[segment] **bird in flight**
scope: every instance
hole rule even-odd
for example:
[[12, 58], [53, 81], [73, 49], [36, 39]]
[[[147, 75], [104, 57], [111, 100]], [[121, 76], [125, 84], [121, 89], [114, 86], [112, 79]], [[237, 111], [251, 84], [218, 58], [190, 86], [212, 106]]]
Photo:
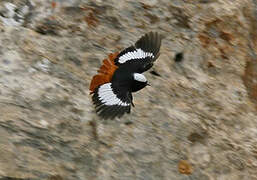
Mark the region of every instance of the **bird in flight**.
[[150, 69], [157, 58], [158, 58], [160, 54], [159, 52], [161, 44], [161, 36], [156, 32], [150, 32], [141, 37], [135, 44], [125, 49], [119, 53], [110, 54], [108, 58], [103, 60], [103, 63], [99, 70], [97, 75], [92, 78], [89, 90], [90, 90], [90, 94], [93, 94], [92, 99], [96, 109], [97, 114], [104, 119], [113, 119], [116, 117], [121, 117], [126, 113], [130, 113], [131, 105], [134, 106], [133, 101], [132, 93], [133, 93], [142, 89], [146, 86], [149, 85], [146, 78], [142, 73]]

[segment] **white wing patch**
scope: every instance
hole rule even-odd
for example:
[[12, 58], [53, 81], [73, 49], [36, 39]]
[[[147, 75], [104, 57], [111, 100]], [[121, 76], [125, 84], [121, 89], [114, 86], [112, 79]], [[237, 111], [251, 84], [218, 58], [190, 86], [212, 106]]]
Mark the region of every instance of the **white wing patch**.
[[108, 106], [115, 105], [126, 106], [130, 106], [130, 103], [128, 103], [124, 102], [117, 97], [114, 93], [111, 86], [111, 83], [107, 83], [99, 87], [98, 92], [99, 100], [103, 103], [105, 104], [103, 105], [110, 105]]
[[133, 76], [134, 80], [142, 82], [147, 82], [147, 81], [146, 77], [142, 74], [138, 73], [134, 73]]
[[148, 52], [144, 52], [143, 50], [139, 48], [132, 52], [129, 52], [119, 57], [119, 58], [118, 62], [120, 63], [124, 63], [130, 60], [135, 59], [143, 59], [147, 57], [149, 57], [154, 58], [154, 57], [153, 53]]

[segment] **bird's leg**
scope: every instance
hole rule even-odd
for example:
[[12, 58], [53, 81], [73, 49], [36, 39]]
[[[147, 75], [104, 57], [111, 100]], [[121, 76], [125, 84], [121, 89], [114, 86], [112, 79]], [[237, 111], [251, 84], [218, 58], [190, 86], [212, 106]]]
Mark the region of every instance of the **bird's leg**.
[[133, 102], [133, 98], [132, 94], [128, 94], [128, 99], [130, 99], [130, 101], [133, 107], [135, 107], [134, 103]]
[[135, 107], [134, 103], [133, 102], [132, 100], [131, 102], [132, 106]]
[[[133, 97], [131, 93], [126, 95], [128, 96], [128, 99], [130, 99], [131, 104], [134, 108], [135, 106], [133, 102]], [[124, 123], [127, 125], [129, 125], [133, 123], [132, 118], [131, 114], [130, 116], [129, 114], [130, 117], [128, 121], [127, 119]]]

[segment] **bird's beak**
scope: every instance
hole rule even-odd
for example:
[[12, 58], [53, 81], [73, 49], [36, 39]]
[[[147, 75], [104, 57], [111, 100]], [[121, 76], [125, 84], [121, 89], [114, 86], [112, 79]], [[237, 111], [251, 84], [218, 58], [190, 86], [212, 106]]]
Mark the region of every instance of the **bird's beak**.
[[147, 83], [147, 86], [151, 86], [151, 85]]

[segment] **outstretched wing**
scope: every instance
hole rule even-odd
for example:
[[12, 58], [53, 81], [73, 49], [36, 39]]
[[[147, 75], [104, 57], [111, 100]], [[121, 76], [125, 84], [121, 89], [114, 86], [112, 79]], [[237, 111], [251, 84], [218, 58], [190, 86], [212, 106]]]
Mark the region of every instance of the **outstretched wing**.
[[118, 55], [114, 61], [116, 66], [124, 66], [126, 65], [131, 67], [132, 71], [141, 73], [149, 69], [153, 66], [153, 62], [160, 56], [159, 52], [161, 44], [161, 37], [157, 32], [153, 33], [154, 32], [150, 32], [141, 37], [135, 44], [134, 46], [131, 46], [125, 49]]
[[116, 117], [120, 117], [126, 113], [130, 113], [131, 106], [132, 102], [132, 95], [125, 87], [121, 87], [116, 85], [113, 83], [108, 83], [101, 85], [93, 92], [94, 94], [92, 98], [93, 101], [95, 105], [97, 114], [103, 118], [106, 119], [112, 119]]

